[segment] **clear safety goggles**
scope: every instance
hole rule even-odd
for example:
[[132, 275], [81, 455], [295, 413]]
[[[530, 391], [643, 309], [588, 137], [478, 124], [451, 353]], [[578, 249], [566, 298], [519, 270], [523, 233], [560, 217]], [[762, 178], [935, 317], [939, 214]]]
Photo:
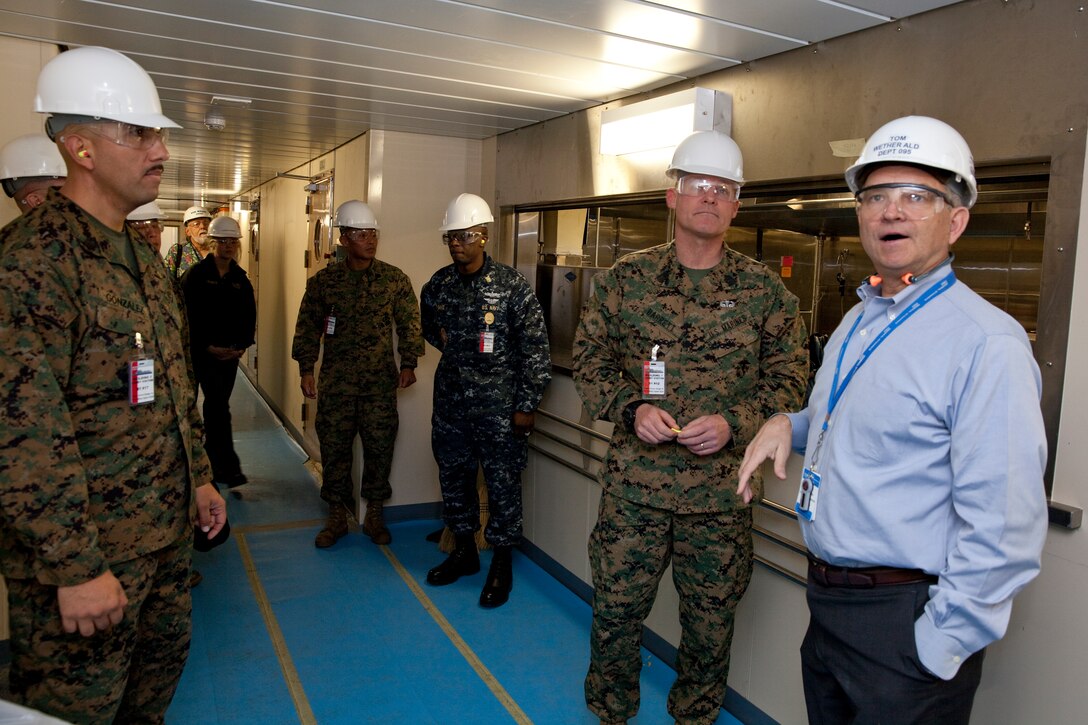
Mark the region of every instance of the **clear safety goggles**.
[[462, 246], [467, 246], [486, 239], [486, 234], [479, 231], [470, 231], [465, 230], [461, 231], [447, 232], [442, 235], [442, 240], [444, 244], [448, 245], [453, 242], [456, 242]]
[[378, 238], [378, 230], [374, 229], [363, 229], [347, 227], [340, 227], [340, 236], [350, 241], [365, 241]]
[[678, 179], [676, 188], [679, 193], [686, 196], [703, 196], [709, 194], [724, 201], [738, 201], [740, 188], [736, 183], [727, 182], [723, 183], [719, 180], [695, 175], [683, 175]]
[[891, 183], [876, 185], [860, 189], [855, 196], [860, 214], [867, 217], [882, 215], [891, 203], [906, 220], [919, 221], [927, 219], [942, 211], [945, 205], [954, 206], [950, 196], [944, 192], [928, 186], [908, 183]]
[[118, 121], [102, 121], [91, 124], [81, 124], [82, 128], [98, 136], [109, 140], [118, 145], [137, 150], [148, 150], [159, 142], [166, 144], [169, 130], [163, 128], [145, 127]]
[[161, 233], [164, 229], [164, 225], [157, 220], [139, 220], [135, 221], [129, 221], [130, 226], [137, 231], [145, 234], [154, 231]]

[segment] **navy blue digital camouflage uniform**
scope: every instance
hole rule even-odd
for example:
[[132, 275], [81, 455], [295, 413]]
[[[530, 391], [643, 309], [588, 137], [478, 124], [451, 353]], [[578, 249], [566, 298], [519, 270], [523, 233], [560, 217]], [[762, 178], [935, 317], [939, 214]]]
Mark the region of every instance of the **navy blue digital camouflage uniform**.
[[[489, 518], [484, 537], [494, 547], [519, 545], [522, 534], [521, 474], [527, 462], [527, 441], [513, 432], [512, 416], [517, 411], [529, 413], [537, 409], [551, 375], [549, 343], [541, 306], [525, 278], [517, 271], [486, 256], [482, 268], [471, 275], [461, 275], [452, 264], [437, 271], [421, 292], [421, 309], [424, 338], [442, 352], [435, 376], [432, 422], [432, 447], [440, 472], [445, 524], [455, 536], [473, 534], [479, 527], [479, 503], [476, 485], [478, 469], [482, 466], [488, 494]], [[494, 333], [493, 352], [483, 352], [483, 333]]]

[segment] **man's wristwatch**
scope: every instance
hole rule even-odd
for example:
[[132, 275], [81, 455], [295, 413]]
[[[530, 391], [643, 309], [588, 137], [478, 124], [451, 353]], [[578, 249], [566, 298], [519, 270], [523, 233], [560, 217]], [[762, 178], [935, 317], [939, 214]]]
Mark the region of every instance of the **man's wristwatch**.
[[626, 406], [623, 411], [622, 418], [624, 424], [630, 432], [634, 432], [637, 408], [648, 402], [644, 400], [636, 400]]

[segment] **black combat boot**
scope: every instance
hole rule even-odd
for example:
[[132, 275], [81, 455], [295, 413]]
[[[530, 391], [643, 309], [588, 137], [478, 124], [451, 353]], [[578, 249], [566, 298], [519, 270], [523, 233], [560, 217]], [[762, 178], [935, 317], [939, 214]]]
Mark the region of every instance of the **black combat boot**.
[[457, 581], [460, 577], [478, 573], [480, 568], [478, 551], [476, 546], [474, 533], [455, 535], [455, 549], [443, 563], [428, 571], [427, 578], [428, 584], [439, 586], [447, 585]]
[[481, 593], [479, 602], [481, 607], [488, 608], [496, 608], [507, 602], [512, 586], [512, 546], [496, 546], [485, 585]]

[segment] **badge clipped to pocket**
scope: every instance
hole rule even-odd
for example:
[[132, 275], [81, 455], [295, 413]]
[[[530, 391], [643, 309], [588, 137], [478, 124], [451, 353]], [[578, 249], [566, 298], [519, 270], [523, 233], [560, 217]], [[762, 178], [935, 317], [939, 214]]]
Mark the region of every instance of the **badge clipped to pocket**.
[[665, 362], [656, 358], [661, 345], [655, 345], [652, 349], [650, 359], [643, 362], [642, 397], [648, 399], [660, 399], [666, 397], [666, 371]]
[[494, 314], [489, 311], [484, 316], [485, 330], [480, 333], [478, 352], [489, 354], [494, 353], [495, 333], [489, 329], [495, 318]]
[[144, 350], [144, 345], [141, 333], [137, 332], [135, 336], [135, 345], [136, 349], [135, 358], [129, 362], [129, 396], [130, 404], [136, 405], [154, 402], [154, 359], [147, 355]]
[[335, 307], [333, 307], [325, 318], [324, 325], [324, 335], [329, 336], [333, 336], [335, 333], [336, 322]]
[[815, 517], [821, 480], [820, 474], [806, 466], [803, 472], [795, 507], [795, 511], [799, 516], [807, 521], [812, 521]]

